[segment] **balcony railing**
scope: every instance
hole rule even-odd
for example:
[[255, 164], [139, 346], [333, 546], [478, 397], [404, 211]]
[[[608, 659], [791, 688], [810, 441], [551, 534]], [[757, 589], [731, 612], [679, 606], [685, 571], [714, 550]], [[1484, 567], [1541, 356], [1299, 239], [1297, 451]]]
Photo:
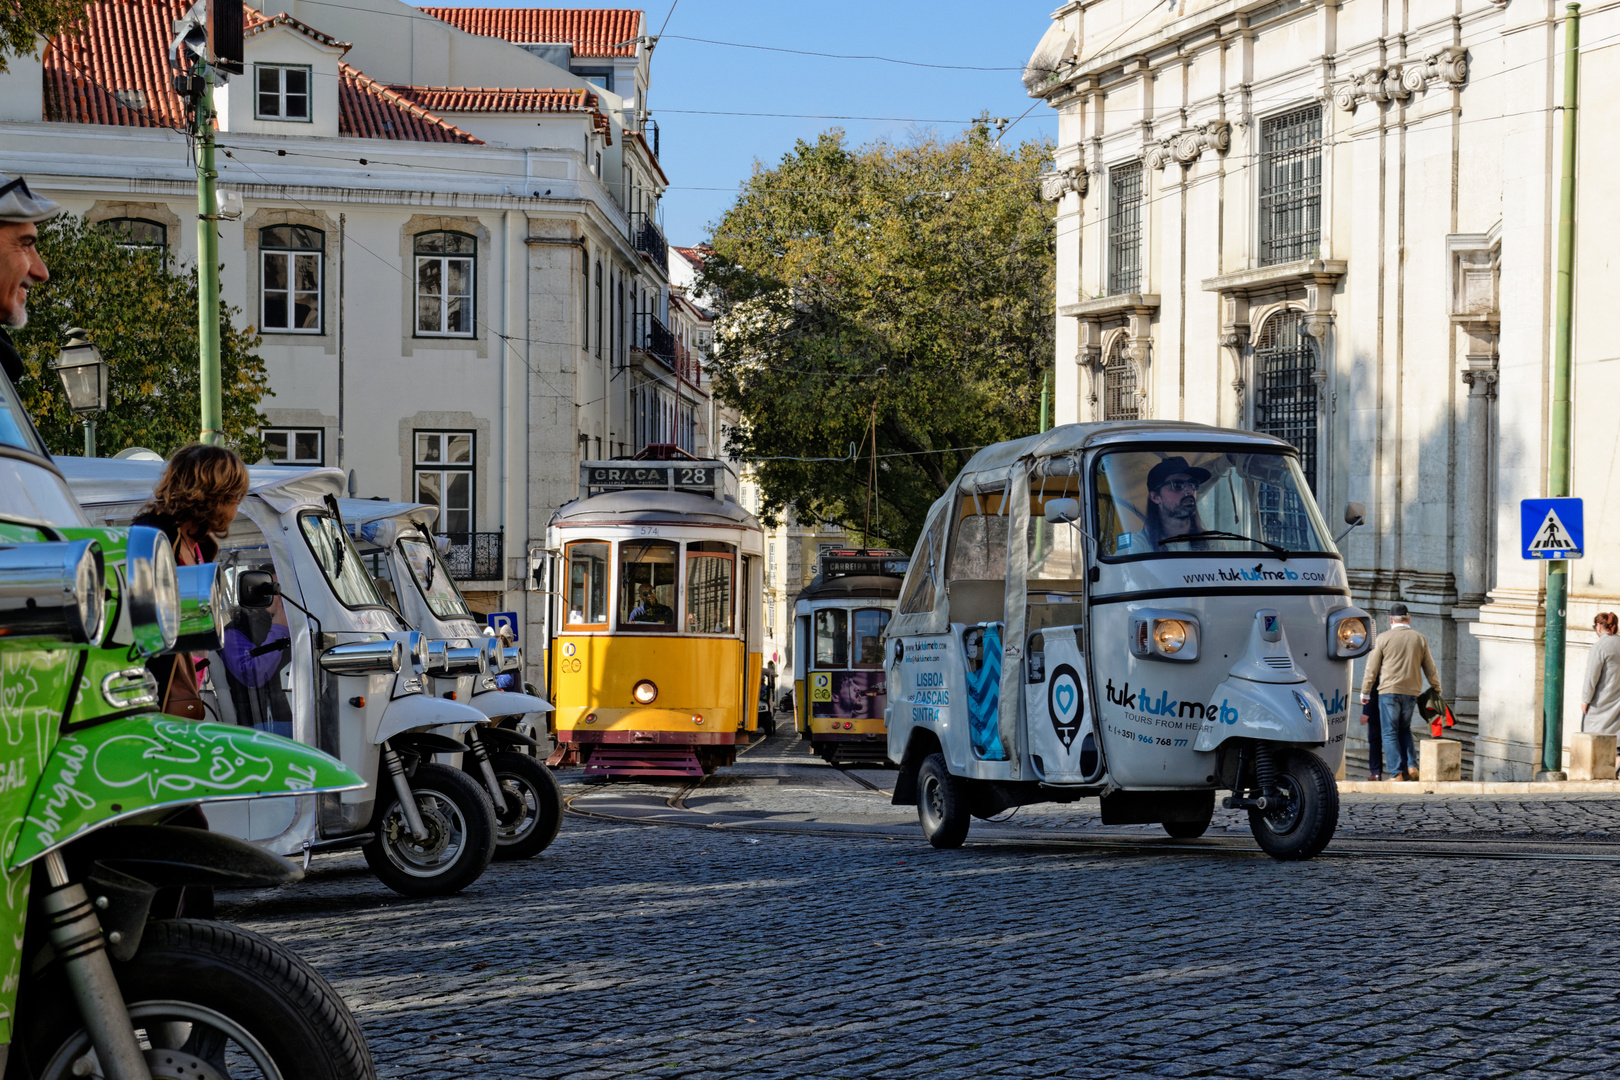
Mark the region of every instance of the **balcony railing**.
[[675, 361], [674, 370], [681, 377], [695, 384], [701, 384], [702, 374], [702, 355], [700, 351], [689, 348], [685, 345], [677, 342], [675, 346]]
[[463, 533], [444, 533], [450, 543], [443, 555], [452, 577], [458, 581], [473, 580], [484, 581], [503, 580], [505, 576], [503, 557], [503, 536], [500, 532], [484, 533]]
[[637, 213], [632, 215], [631, 227], [633, 244], [636, 250], [649, 256], [657, 266], [667, 271], [668, 261], [667, 254], [668, 244], [660, 228], [646, 213]]
[[676, 345], [673, 334], [653, 312], [644, 312], [636, 315], [634, 327], [633, 349], [653, 355], [659, 362], [672, 371], [676, 370]]

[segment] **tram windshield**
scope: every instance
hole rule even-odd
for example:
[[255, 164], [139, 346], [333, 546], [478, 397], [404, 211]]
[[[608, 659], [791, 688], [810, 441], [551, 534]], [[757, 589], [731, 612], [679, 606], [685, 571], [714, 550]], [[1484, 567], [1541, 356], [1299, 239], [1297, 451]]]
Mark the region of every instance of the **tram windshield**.
[[567, 592], [567, 625], [605, 625], [607, 621], [609, 558], [609, 545], [604, 542], [577, 542], [568, 545], [567, 552], [568, 577]]
[[852, 612], [852, 660], [851, 667], [865, 669], [881, 669], [883, 660], [882, 647], [882, 637], [890, 616], [889, 610], [881, 609], [863, 609]]
[[620, 543], [619, 598], [618, 622], [621, 630], [638, 631], [675, 630], [676, 626], [678, 545], [673, 542], [658, 540], [637, 540]]
[[398, 544], [413, 577], [431, 611], [440, 618], [470, 618], [473, 614], [459, 591], [435, 546], [424, 539], [416, 538], [400, 539]]
[[732, 545], [713, 541], [702, 541], [687, 544], [686, 631], [703, 634], [731, 634], [733, 630], [732, 602], [735, 556]]
[[1281, 453], [1252, 453], [1178, 449], [1159, 451], [1116, 451], [1102, 456], [1096, 469], [1096, 508], [1101, 555], [1106, 558], [1151, 556], [1183, 552], [1300, 553], [1337, 554], [1295, 456]]
[[839, 669], [847, 666], [847, 621], [848, 613], [845, 609], [829, 608], [816, 611], [814, 615], [814, 667], [820, 669]]
[[382, 606], [383, 602], [347, 534], [333, 517], [321, 513], [304, 513], [299, 519], [301, 529], [317, 561], [339, 601], [348, 607]]

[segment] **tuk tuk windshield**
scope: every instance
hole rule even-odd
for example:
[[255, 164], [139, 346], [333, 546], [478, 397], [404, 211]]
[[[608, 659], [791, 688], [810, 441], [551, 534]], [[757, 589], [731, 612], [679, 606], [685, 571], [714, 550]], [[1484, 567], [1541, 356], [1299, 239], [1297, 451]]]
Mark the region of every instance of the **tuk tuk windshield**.
[[430, 610], [440, 618], [471, 618], [472, 614], [434, 545], [422, 538], [401, 538], [397, 544], [414, 580]]
[[299, 519], [302, 532], [333, 591], [341, 603], [348, 607], [383, 606], [382, 600], [347, 534], [333, 517], [321, 513], [305, 513]]
[[1114, 451], [1100, 457], [1095, 474], [1098, 541], [1102, 558], [1124, 558], [1210, 552], [1338, 554], [1294, 454], [1187, 449]]

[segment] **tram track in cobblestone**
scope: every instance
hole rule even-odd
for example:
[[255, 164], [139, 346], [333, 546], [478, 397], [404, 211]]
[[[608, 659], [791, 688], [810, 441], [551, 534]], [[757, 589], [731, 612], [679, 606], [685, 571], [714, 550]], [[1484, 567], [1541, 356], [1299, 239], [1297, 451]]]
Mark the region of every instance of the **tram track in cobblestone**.
[[[1323, 854], [1321, 858], [1421, 858], [1620, 863], [1620, 843], [1572, 841], [1558, 838], [1436, 837], [1361, 837], [1340, 835]], [[577, 793], [563, 800], [568, 815], [601, 821], [710, 831], [878, 840], [912, 844], [921, 842], [920, 832], [880, 825], [785, 822], [768, 823], [689, 808], [684, 802], [703, 785], [705, 778], [686, 785], [669, 798], [646, 797], [644, 806], [617, 813], [577, 804], [601, 791]], [[997, 829], [978, 824], [966, 844], [970, 847], [1082, 851], [1115, 854], [1203, 854], [1265, 858], [1247, 834], [1206, 836], [1195, 840], [1126, 835], [1089, 829], [1066, 830], [1060, 835], [1018, 827]], [[888, 794], [869, 780], [844, 774], [875, 793]]]

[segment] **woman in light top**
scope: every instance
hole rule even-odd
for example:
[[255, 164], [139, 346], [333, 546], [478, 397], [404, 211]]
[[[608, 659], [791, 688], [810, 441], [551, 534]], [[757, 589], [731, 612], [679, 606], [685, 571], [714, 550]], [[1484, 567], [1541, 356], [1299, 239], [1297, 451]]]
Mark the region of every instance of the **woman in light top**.
[[1620, 619], [1612, 611], [1597, 614], [1594, 620], [1596, 639], [1589, 652], [1582, 694], [1582, 730], [1589, 733], [1620, 734], [1620, 637], [1615, 636], [1620, 629]]

